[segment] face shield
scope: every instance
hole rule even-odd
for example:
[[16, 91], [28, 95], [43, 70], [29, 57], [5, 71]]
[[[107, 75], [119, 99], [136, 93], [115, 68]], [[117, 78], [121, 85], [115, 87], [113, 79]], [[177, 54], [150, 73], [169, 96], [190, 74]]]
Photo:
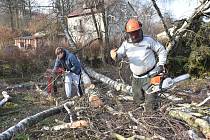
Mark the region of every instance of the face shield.
[[143, 32], [140, 28], [139, 30], [131, 32], [127, 32], [126, 35], [127, 33], [127, 42], [130, 43], [138, 43], [142, 41], [143, 39]]

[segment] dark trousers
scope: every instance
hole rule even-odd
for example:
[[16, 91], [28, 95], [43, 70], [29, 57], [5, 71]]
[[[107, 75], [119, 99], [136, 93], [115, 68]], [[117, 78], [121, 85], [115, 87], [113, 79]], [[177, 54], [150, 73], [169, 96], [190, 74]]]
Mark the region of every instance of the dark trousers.
[[150, 84], [150, 78], [147, 77], [143, 78], [137, 78], [133, 77], [132, 84], [132, 89], [133, 93], [134, 103], [138, 105], [144, 103], [145, 101], [145, 111], [153, 111], [157, 109], [158, 107], [158, 93], [146, 94], [143, 89], [142, 87], [146, 85], [146, 84]]

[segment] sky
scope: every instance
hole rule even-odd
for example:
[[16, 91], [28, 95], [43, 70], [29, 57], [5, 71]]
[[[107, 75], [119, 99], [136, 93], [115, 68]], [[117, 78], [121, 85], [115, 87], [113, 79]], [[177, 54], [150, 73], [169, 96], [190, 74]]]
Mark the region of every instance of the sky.
[[[186, 17], [191, 15], [192, 11], [194, 11], [195, 8], [198, 4], [198, 0], [171, 0], [168, 4], [164, 4], [159, 2], [160, 3], [157, 3], [159, 7], [161, 10], [162, 11], [168, 11], [172, 14], [173, 18], [177, 19], [186, 18]], [[49, 4], [49, 0], [37, 0], [38, 4], [44, 6]], [[149, 0], [143, 0], [146, 1], [151, 1]]]
[[159, 6], [161, 10], [166, 11], [164, 10], [171, 12], [171, 13], [174, 17], [176, 19], [180, 19], [185, 18], [191, 15], [192, 13], [199, 3], [198, 4], [198, 0], [172, 0], [171, 2], [167, 4], [159, 3], [158, 2], [158, 6]]
[[50, 5], [49, 4], [49, 0], [35, 0], [37, 1], [39, 5], [44, 6]]

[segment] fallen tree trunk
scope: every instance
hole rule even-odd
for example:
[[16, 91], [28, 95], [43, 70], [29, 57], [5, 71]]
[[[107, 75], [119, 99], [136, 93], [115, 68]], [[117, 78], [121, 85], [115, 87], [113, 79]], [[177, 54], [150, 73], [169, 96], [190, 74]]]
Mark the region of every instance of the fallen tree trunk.
[[[112, 78], [107, 77], [104, 75], [100, 74], [96, 72], [93, 69], [86, 67], [84, 68], [88, 75], [93, 78], [102, 82], [117, 90], [118, 91], [120, 91], [130, 94], [132, 93], [132, 87], [129, 85], [125, 85], [127, 84], [120, 83], [111, 79]], [[182, 98], [179, 98], [173, 95], [170, 95], [166, 93], [162, 94], [166, 96], [165, 97], [171, 100], [178, 101], [182, 101]]]
[[[0, 140], [9, 139], [11, 139], [14, 135], [23, 131], [27, 128], [31, 126], [48, 117], [55, 115], [59, 113], [64, 109], [63, 105], [60, 105], [62, 106], [55, 107], [41, 112], [37, 114], [24, 119], [21, 121], [16, 125], [11, 127], [7, 130], [1, 133], [0, 136]], [[89, 68], [85, 68], [86, 71], [89, 75], [90, 76], [96, 79], [109, 85], [113, 88], [119, 91], [123, 91], [127, 93], [131, 93], [131, 86], [120, 83], [113, 80], [108, 77], [105, 76], [101, 74], [97, 73], [91, 69]], [[89, 93], [92, 94], [97, 94], [95, 90], [93, 90], [89, 89]], [[111, 109], [113, 112], [113, 109], [109, 108], [107, 110]], [[114, 111], [113, 113], [115, 113]], [[201, 126], [203, 126], [202, 124]]]
[[111, 87], [117, 90], [118, 91], [122, 91], [128, 93], [132, 93], [132, 90], [131, 86], [123, 84], [113, 80], [110, 78], [96, 72], [90, 68], [86, 67], [84, 68], [86, 72], [87, 72], [89, 76], [95, 78], [95, 79], [107, 84]]
[[[210, 126], [207, 121], [194, 117], [191, 115], [187, 113], [177, 110], [178, 111], [171, 110], [170, 112], [169, 110], [169, 115], [175, 118], [180, 119], [186, 122], [191, 126], [196, 126], [196, 128], [201, 128], [200, 130], [206, 137], [210, 139]], [[86, 71], [89, 75], [90, 76], [104, 83], [105, 83], [119, 91], [123, 91], [127, 93], [131, 93], [132, 89], [131, 86], [122, 84], [122, 83], [117, 82], [101, 74], [97, 73], [91, 69], [86, 67]], [[169, 98], [170, 96], [172, 100], [175, 99], [175, 101], [179, 100], [180, 102], [181, 98], [179, 98], [172, 96], [169, 95]]]
[[[11, 90], [26, 89], [31, 89], [36, 88], [36, 85], [40, 87], [46, 87], [47, 86], [47, 82], [45, 83], [38, 83], [32, 82], [28, 82], [26, 83], [18, 84], [13, 86], [7, 87], [6, 90]], [[61, 85], [62, 83], [63, 82], [59, 82], [58, 85]]]
[[32, 116], [30, 116], [22, 120], [18, 123], [15, 125], [11, 127], [5, 131], [1, 133], [0, 134], [0, 140], [4, 140], [11, 139], [15, 134], [23, 132], [24, 130], [37, 123], [45, 119], [46, 118], [60, 113], [63, 109], [64, 108], [63, 105], [60, 106], [52, 108], [49, 109], [36, 114]]
[[197, 129], [198, 130], [199, 130], [205, 135], [206, 139], [210, 139], [210, 126], [207, 121], [204, 120], [193, 116], [188, 113], [182, 112], [184, 111], [175, 110], [171, 110], [170, 112], [169, 110], [169, 115], [174, 118], [179, 119], [186, 122], [192, 127]]

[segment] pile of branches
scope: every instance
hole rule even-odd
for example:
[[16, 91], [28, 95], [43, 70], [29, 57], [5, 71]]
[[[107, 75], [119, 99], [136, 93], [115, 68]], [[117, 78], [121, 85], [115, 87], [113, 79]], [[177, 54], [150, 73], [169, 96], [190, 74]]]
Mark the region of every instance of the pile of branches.
[[89, 95], [85, 95], [81, 101], [75, 106], [72, 107], [77, 109], [78, 105], [81, 108], [87, 108], [84, 110], [80, 110], [80, 114], [78, 117], [81, 119], [87, 119], [89, 122], [89, 126], [85, 128], [81, 129], [71, 130], [74, 135], [74, 138], [81, 139], [87, 139], [85, 138], [92, 139], [117, 139], [121, 140], [126, 138], [133, 139], [139, 138], [140, 139], [156, 139], [154, 138], [163, 139], [176, 139], [180, 138], [189, 139], [189, 135], [187, 135], [188, 126], [177, 120], [170, 117], [164, 112], [158, 111], [152, 114], [144, 112], [142, 106], [137, 106], [131, 101], [122, 100], [122, 96], [118, 96], [112, 91], [105, 92], [103, 91], [97, 90], [97, 92], [100, 92], [100, 98], [103, 102], [103, 106], [96, 108], [97, 107], [92, 107], [89, 101], [87, 101]]
[[[41, 126], [35, 129], [40, 129], [33, 132], [33, 137], [38, 138], [42, 137], [46, 135], [51, 138], [58, 138], [63, 139], [67, 138], [86, 139], [127, 139], [180, 139], [178, 138], [187, 139], [195, 139], [210, 138], [210, 126], [208, 121], [210, 114], [209, 106], [204, 106], [210, 98], [207, 98], [202, 102], [198, 104], [186, 104], [185, 100], [181, 98], [178, 98], [166, 93], [163, 94], [160, 109], [153, 113], [144, 112], [143, 105], [139, 106], [133, 103], [132, 96], [128, 96], [131, 89], [131, 87], [113, 80], [101, 74], [94, 72], [91, 68], [86, 68], [86, 72], [92, 77], [99, 81], [94, 89], [88, 89], [86, 94], [81, 97], [75, 97], [59, 103], [54, 107], [24, 119], [14, 126], [5, 131], [0, 134], [0, 139], [10, 139], [18, 133], [29, 132], [31, 126], [45, 119], [54, 115], [62, 114], [57, 119], [47, 126]], [[64, 121], [64, 117], [68, 118], [69, 122]]]
[[[25, 132], [29, 131], [26, 128], [33, 124], [38, 122], [38, 121], [57, 113], [63, 113], [62, 117], [56, 119], [60, 119], [55, 126], [41, 126], [40, 130], [33, 133], [34, 137], [40, 138], [41, 134], [45, 134], [52, 138], [58, 138], [58, 137], [62, 139], [66, 138], [89, 139], [110, 139], [114, 138], [121, 139], [128, 138], [132, 139], [139, 138], [143, 139], [147, 138], [154, 139], [152, 138], [168, 139], [172, 138], [189, 137], [186, 135], [187, 127], [178, 121], [174, 119], [169, 117], [165, 114], [158, 111], [153, 114], [148, 114], [143, 112], [143, 108], [141, 106], [137, 106], [131, 101], [127, 101], [122, 99], [124, 96], [119, 96], [113, 90], [106, 91], [103, 89], [95, 88], [90, 94], [86, 94], [82, 97], [75, 97], [63, 104], [57, 107], [53, 108], [49, 111], [44, 111], [40, 113], [25, 119], [20, 122], [15, 126], [11, 129], [9, 129], [1, 134], [0, 135], [0, 139], [4, 139], [11, 138], [17, 132]], [[77, 122], [79, 120], [83, 120], [87, 121], [88, 125], [82, 126], [76, 129], [65, 125], [70, 123], [63, 122], [63, 119], [68, 113], [64, 107], [66, 103], [71, 113], [74, 114], [73, 122]], [[93, 106], [89, 99], [93, 92], [101, 99], [102, 104], [99, 106]], [[59, 133], [65, 134], [62, 137]], [[38, 132], [40, 134], [34, 134]]]

